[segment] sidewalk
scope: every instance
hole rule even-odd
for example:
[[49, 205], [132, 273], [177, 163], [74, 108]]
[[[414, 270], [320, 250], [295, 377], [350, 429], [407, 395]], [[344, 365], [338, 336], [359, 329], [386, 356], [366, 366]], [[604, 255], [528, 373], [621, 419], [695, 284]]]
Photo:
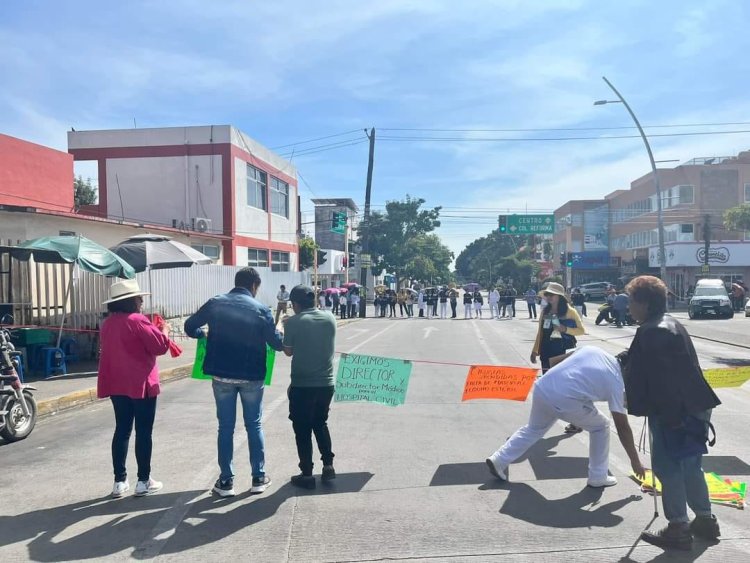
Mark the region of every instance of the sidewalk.
[[[37, 402], [39, 419], [67, 409], [78, 407], [97, 401], [96, 393], [97, 367], [96, 362], [84, 361], [68, 366], [70, 373], [66, 375], [53, 376], [45, 379], [30, 377], [24, 382], [35, 387], [34, 396]], [[181, 338], [176, 341], [183, 350], [183, 355], [173, 359], [169, 354], [157, 358], [161, 382], [165, 383], [172, 380], [189, 376], [194, 362], [197, 340], [186, 338]]]
[[[48, 378], [27, 377], [25, 383], [35, 387], [34, 396], [37, 402], [38, 418], [44, 418], [66, 410], [80, 407], [97, 401], [96, 391], [97, 369], [96, 362], [84, 361], [68, 366], [70, 372], [66, 375], [53, 376]], [[183, 350], [183, 355], [173, 359], [169, 354], [156, 358], [160, 373], [161, 384], [191, 376], [195, 355], [197, 340], [183, 337], [176, 341]], [[360, 319], [337, 319], [337, 326], [340, 327]]]

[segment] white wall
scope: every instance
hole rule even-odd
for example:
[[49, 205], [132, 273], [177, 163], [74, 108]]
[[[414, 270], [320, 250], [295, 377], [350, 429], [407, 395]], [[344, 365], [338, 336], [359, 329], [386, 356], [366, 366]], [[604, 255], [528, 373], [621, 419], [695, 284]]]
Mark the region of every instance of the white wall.
[[[18, 241], [28, 240], [45, 236], [57, 236], [62, 231], [69, 231], [86, 237], [108, 248], [131, 236], [153, 232], [158, 232], [157, 230], [87, 219], [34, 213], [20, 213], [0, 211], [0, 239], [3, 245], [10, 239], [14, 245]], [[162, 234], [189, 245], [196, 244], [218, 246], [223, 257], [223, 250], [220, 240], [195, 233], [178, 233], [170, 231]], [[218, 263], [222, 263], [221, 258]]]
[[223, 228], [221, 155], [208, 156], [107, 159], [107, 180], [108, 216], [114, 218], [124, 216], [126, 220], [131, 220], [171, 226], [174, 218], [189, 225], [192, 218], [201, 217], [212, 219], [211, 232], [220, 233]]
[[249, 206], [247, 202], [247, 163], [239, 158], [234, 158], [235, 180], [235, 209], [236, 231], [236, 235], [265, 240], [269, 240], [268, 223], [268, 215], [266, 211], [255, 207]]
[[230, 126], [225, 125], [183, 127], [101, 130], [68, 132], [68, 149], [89, 148], [159, 146], [190, 144], [227, 143], [231, 142]]

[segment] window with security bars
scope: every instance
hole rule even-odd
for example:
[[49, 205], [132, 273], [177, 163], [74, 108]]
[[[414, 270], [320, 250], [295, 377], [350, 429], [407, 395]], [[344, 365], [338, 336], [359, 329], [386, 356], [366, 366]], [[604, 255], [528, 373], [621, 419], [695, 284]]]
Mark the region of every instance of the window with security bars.
[[248, 249], [248, 266], [253, 267], [268, 267], [268, 251], [264, 249]]
[[272, 251], [272, 255], [271, 270], [277, 272], [286, 271], [290, 271], [290, 254], [287, 252], [276, 251]]
[[247, 163], [247, 205], [266, 211], [267, 207], [266, 192], [267, 194], [267, 174], [261, 170]]
[[278, 215], [288, 218], [289, 216], [289, 184], [271, 176], [271, 189], [270, 193], [271, 201], [271, 212]]

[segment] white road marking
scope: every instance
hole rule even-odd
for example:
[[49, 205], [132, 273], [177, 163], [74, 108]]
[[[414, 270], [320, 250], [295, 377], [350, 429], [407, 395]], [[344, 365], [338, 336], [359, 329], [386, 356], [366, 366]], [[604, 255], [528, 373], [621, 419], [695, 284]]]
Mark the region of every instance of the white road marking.
[[359, 337], [362, 333], [366, 333], [370, 332], [369, 330], [365, 329], [359, 329], [353, 328], [346, 331], [348, 332], [355, 333], [346, 337], [347, 340]]
[[423, 329], [424, 331], [423, 339], [427, 339], [432, 332], [435, 331], [440, 330], [434, 327], [426, 327]]

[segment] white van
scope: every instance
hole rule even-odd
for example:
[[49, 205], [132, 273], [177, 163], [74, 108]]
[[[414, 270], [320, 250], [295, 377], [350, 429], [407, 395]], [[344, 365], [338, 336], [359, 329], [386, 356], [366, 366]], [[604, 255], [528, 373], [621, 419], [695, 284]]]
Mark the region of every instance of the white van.
[[723, 281], [720, 279], [701, 279], [696, 282], [696, 287], [693, 295], [689, 302], [688, 313], [690, 319], [698, 318], [710, 314], [714, 315], [718, 318], [724, 318], [728, 319], [733, 317], [734, 313], [731, 302]]

